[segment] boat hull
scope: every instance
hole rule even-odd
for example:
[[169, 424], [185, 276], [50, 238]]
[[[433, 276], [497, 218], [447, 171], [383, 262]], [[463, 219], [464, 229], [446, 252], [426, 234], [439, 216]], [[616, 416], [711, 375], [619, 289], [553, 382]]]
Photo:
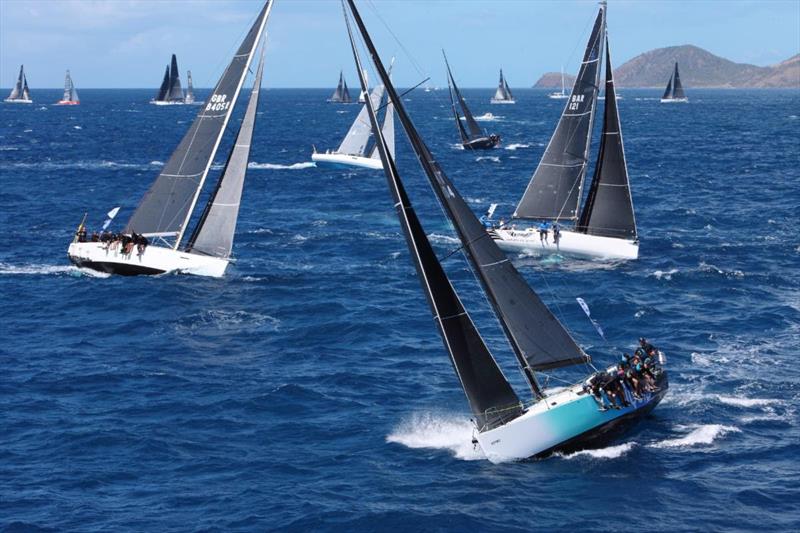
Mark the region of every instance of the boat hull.
[[663, 98], [659, 101], [662, 103], [688, 103], [689, 99], [687, 98], [677, 98], [665, 99]]
[[148, 245], [140, 256], [135, 246], [130, 254], [124, 254], [119, 246], [109, 249], [104, 242], [72, 242], [67, 252], [71, 262], [77, 266], [102, 272], [127, 276], [140, 275], [155, 275], [170, 272], [176, 272], [201, 276], [220, 277], [224, 275], [229, 260], [221, 258], [191, 253], [153, 245]]
[[557, 100], [568, 99], [570, 95], [568, 94], [556, 93], [552, 93], [548, 95], [548, 98]]
[[161, 106], [183, 105], [185, 105], [185, 101], [160, 101], [152, 100], [151, 99], [150, 104]]
[[666, 372], [662, 372], [657, 381], [659, 388], [657, 392], [644, 394], [641, 399], [636, 399], [626, 389], [626, 397], [631, 406], [618, 409], [601, 409], [594, 397], [583, 391], [583, 385], [579, 384], [554, 394], [548, 395], [546, 399], [533, 405], [522, 415], [499, 427], [478, 433], [476, 437], [487, 458], [494, 463], [546, 457], [555, 452], [567, 453], [608, 444], [655, 408], [669, 389]]
[[471, 140], [467, 142], [462, 143], [465, 149], [471, 150], [480, 149], [490, 149], [494, 148], [500, 144], [500, 140], [499, 137], [494, 138], [488, 137], [479, 137]]
[[9, 98], [5, 99], [4, 100], [5, 103], [22, 104], [32, 104], [33, 102], [32, 100], [28, 99], [7, 99]]
[[81, 102], [77, 101], [61, 100], [63, 101], [59, 101], [54, 105], [62, 106], [79, 105], [80, 103]]
[[517, 102], [514, 100], [497, 100], [493, 98], [489, 100], [491, 104], [514, 104]]
[[500, 248], [507, 252], [521, 253], [535, 255], [560, 254], [591, 258], [633, 260], [638, 259], [639, 249], [639, 241], [593, 235], [562, 229], [558, 245], [553, 242], [552, 232], [549, 233], [547, 242], [542, 242], [537, 228], [527, 228], [522, 230], [507, 228], [496, 228], [488, 230], [490, 234]]
[[325, 153], [314, 153], [311, 160], [321, 167], [338, 168], [342, 168], [353, 167], [379, 170], [383, 168], [381, 160], [364, 157], [345, 154]]

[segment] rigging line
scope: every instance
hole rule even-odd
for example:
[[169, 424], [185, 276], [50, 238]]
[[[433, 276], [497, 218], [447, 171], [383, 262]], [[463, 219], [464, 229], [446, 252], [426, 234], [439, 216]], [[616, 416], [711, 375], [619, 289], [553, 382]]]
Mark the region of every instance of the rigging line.
[[378, 19], [384, 26], [408, 58], [411, 64], [420, 76], [424, 77], [425, 75], [421, 67], [410, 52], [399, 39], [388, 24], [379, 13], [372, 0], [368, 0], [368, 5]]
[[[572, 50], [567, 58], [567, 65], [571, 62], [578, 47], [584, 41], [581, 39], [577, 39]], [[579, 36], [584, 36], [586, 33], [588, 27], [593, 21], [596, 16], [594, 13], [590, 13], [589, 17], [582, 30]], [[580, 64], [583, 64], [582, 60]]]

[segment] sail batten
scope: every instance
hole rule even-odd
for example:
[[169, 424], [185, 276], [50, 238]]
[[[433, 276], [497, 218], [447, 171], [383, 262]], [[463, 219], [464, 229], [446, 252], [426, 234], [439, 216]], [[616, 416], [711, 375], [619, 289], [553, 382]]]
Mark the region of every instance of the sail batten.
[[[523, 412], [520, 400], [498, 366], [446, 275], [432, 247], [409, 199], [399, 175], [394, 160], [390, 155], [378, 123], [377, 116], [369, 101], [369, 117], [375, 136], [390, 191], [395, 202], [398, 217], [428, 302], [455, 371], [459, 379], [479, 428], [492, 429], [518, 416]], [[402, 120], [404, 115], [402, 104], [390, 83], [388, 77], [352, 0], [347, 1], [374, 63], [386, 86]], [[361, 64], [345, 10], [347, 26], [354, 57], [360, 74]], [[360, 78], [362, 88], [366, 90], [366, 82], [361, 73]]]
[[190, 217], [237, 99], [255, 49], [260, 39], [272, 5], [272, 0], [267, 0], [252, 26], [206, 102], [158, 177], [144, 196], [125, 227], [126, 232], [157, 234], [177, 232], [177, 238], [174, 247], [179, 247]]
[[603, 37], [605, 29], [605, 8], [601, 6], [592, 29], [578, 74], [557, 126], [539, 163], [513, 215], [514, 218], [526, 218], [576, 221], [587, 168], [595, 106], [598, 98], [600, 76], [599, 61], [602, 54]]
[[606, 95], [602, 133], [597, 161], [589, 193], [577, 229], [585, 233], [616, 238], [637, 239], [637, 232], [634, 211], [625, 157], [609, 47], [606, 41]]

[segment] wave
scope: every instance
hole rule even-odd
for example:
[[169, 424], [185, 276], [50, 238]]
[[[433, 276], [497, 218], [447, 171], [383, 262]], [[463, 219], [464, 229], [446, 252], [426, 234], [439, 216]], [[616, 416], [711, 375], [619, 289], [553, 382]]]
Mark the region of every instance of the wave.
[[669, 281], [672, 279], [672, 275], [678, 272], [678, 268], [674, 268], [665, 272], [660, 270], [656, 270], [656, 271], [652, 273], [652, 276], [659, 280], [663, 279]]
[[512, 143], [505, 147], [506, 150], [510, 150], [513, 151], [522, 148], [530, 148], [531, 146], [530, 144], [520, 143]]
[[450, 452], [455, 458], [468, 461], [485, 459], [480, 447], [472, 444], [473, 425], [469, 420], [456, 415], [435, 415], [428, 413], [415, 414], [409, 419], [404, 421], [386, 437], [386, 442], [399, 444], [412, 449], [429, 449], [444, 450]]
[[665, 440], [650, 445], [650, 447], [657, 448], [665, 448], [688, 447], [699, 445], [707, 445], [712, 443], [718, 438], [730, 433], [740, 432], [739, 429], [733, 426], [728, 426], [717, 424], [710, 424], [697, 427], [683, 437]]
[[73, 169], [80, 169], [84, 170], [116, 168], [125, 169], [136, 169], [145, 170], [149, 168], [157, 162], [151, 162], [148, 164], [142, 164], [111, 161], [96, 161], [88, 160], [82, 161], [47, 161], [32, 163], [28, 163], [22, 162], [0, 165], [0, 168], [29, 169], [54, 170]]
[[630, 442], [622, 444], [599, 449], [592, 449], [582, 450], [568, 454], [563, 454], [557, 453], [556, 455], [569, 460], [581, 457], [589, 457], [599, 459], [611, 459], [618, 458], [626, 454], [636, 446], [636, 442]]
[[481, 161], [486, 160], [498, 163], [500, 162], [500, 158], [496, 156], [480, 156], [476, 158], [476, 161]]
[[56, 265], [38, 264], [16, 265], [4, 263], [0, 263], [0, 275], [55, 275], [59, 276], [63, 275], [74, 276], [84, 276], [102, 278], [109, 278], [110, 274], [89, 269], [79, 268], [73, 265]]
[[720, 402], [727, 405], [746, 408], [755, 407], [763, 407], [782, 404], [783, 400], [775, 399], [745, 398], [717, 395], [716, 399]]
[[478, 121], [485, 121], [489, 122], [494, 121], [499, 121], [503, 119], [505, 117], [501, 116], [498, 116], [494, 115], [490, 112], [487, 112], [482, 115], [473, 117]]
[[451, 236], [434, 233], [428, 234], [428, 238], [432, 243], [439, 244], [456, 244], [461, 243], [459, 239]]
[[247, 165], [249, 169], [269, 169], [278, 170], [291, 169], [289, 170], [302, 169], [316, 167], [316, 163], [312, 162], [300, 162], [288, 165], [268, 163], [263, 163], [251, 162]]

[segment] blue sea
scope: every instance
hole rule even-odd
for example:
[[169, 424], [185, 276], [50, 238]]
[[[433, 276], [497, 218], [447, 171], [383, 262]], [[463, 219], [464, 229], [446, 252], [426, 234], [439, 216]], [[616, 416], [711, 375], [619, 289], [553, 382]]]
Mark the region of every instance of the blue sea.
[[[152, 90], [82, 90], [80, 107], [53, 107], [60, 90], [33, 90], [34, 105], [0, 105], [0, 362], [0, 526], [7, 531], [620, 531], [797, 531], [800, 527], [800, 231], [800, 91], [689, 90], [690, 104], [660, 105], [658, 90], [623, 90], [619, 106], [641, 242], [640, 260], [617, 264], [565, 258], [513, 257], [533, 287], [599, 364], [609, 364], [644, 335], [667, 353], [671, 388], [654, 413], [607, 447], [523, 463], [490, 464], [474, 446], [468, 406], [437, 332], [415, 273], [381, 171], [316, 169], [310, 161], [311, 148], [336, 148], [360, 106], [326, 104], [330, 90], [264, 90], [234, 249], [236, 261], [222, 280], [175, 275], [127, 278], [94, 274], [69, 265], [66, 249], [85, 211], [90, 229], [99, 227], [110, 208], [123, 206], [112, 229], [120, 229], [201, 108], [148, 106]], [[414, 90], [404, 102], [442, 166], [479, 215], [497, 201], [499, 216], [509, 216], [541, 156], [563, 106], [538, 90], [518, 90], [516, 106], [489, 106], [492, 89], [464, 91], [476, 115], [494, 114], [481, 123], [504, 139], [501, 148], [479, 153], [460, 150], [446, 92]], [[509, 379], [522, 396], [527, 391], [505, 339], [465, 261], [457, 252], [443, 262]], [[443, 258], [459, 247], [404, 137], [398, 133], [398, 165], [430, 238]], [[600, 338], [577, 304], [576, 297], [585, 299], [609, 340]], [[549, 384], [576, 377], [568, 371], [554, 371]], [[226, 158], [221, 149], [211, 182]]]

